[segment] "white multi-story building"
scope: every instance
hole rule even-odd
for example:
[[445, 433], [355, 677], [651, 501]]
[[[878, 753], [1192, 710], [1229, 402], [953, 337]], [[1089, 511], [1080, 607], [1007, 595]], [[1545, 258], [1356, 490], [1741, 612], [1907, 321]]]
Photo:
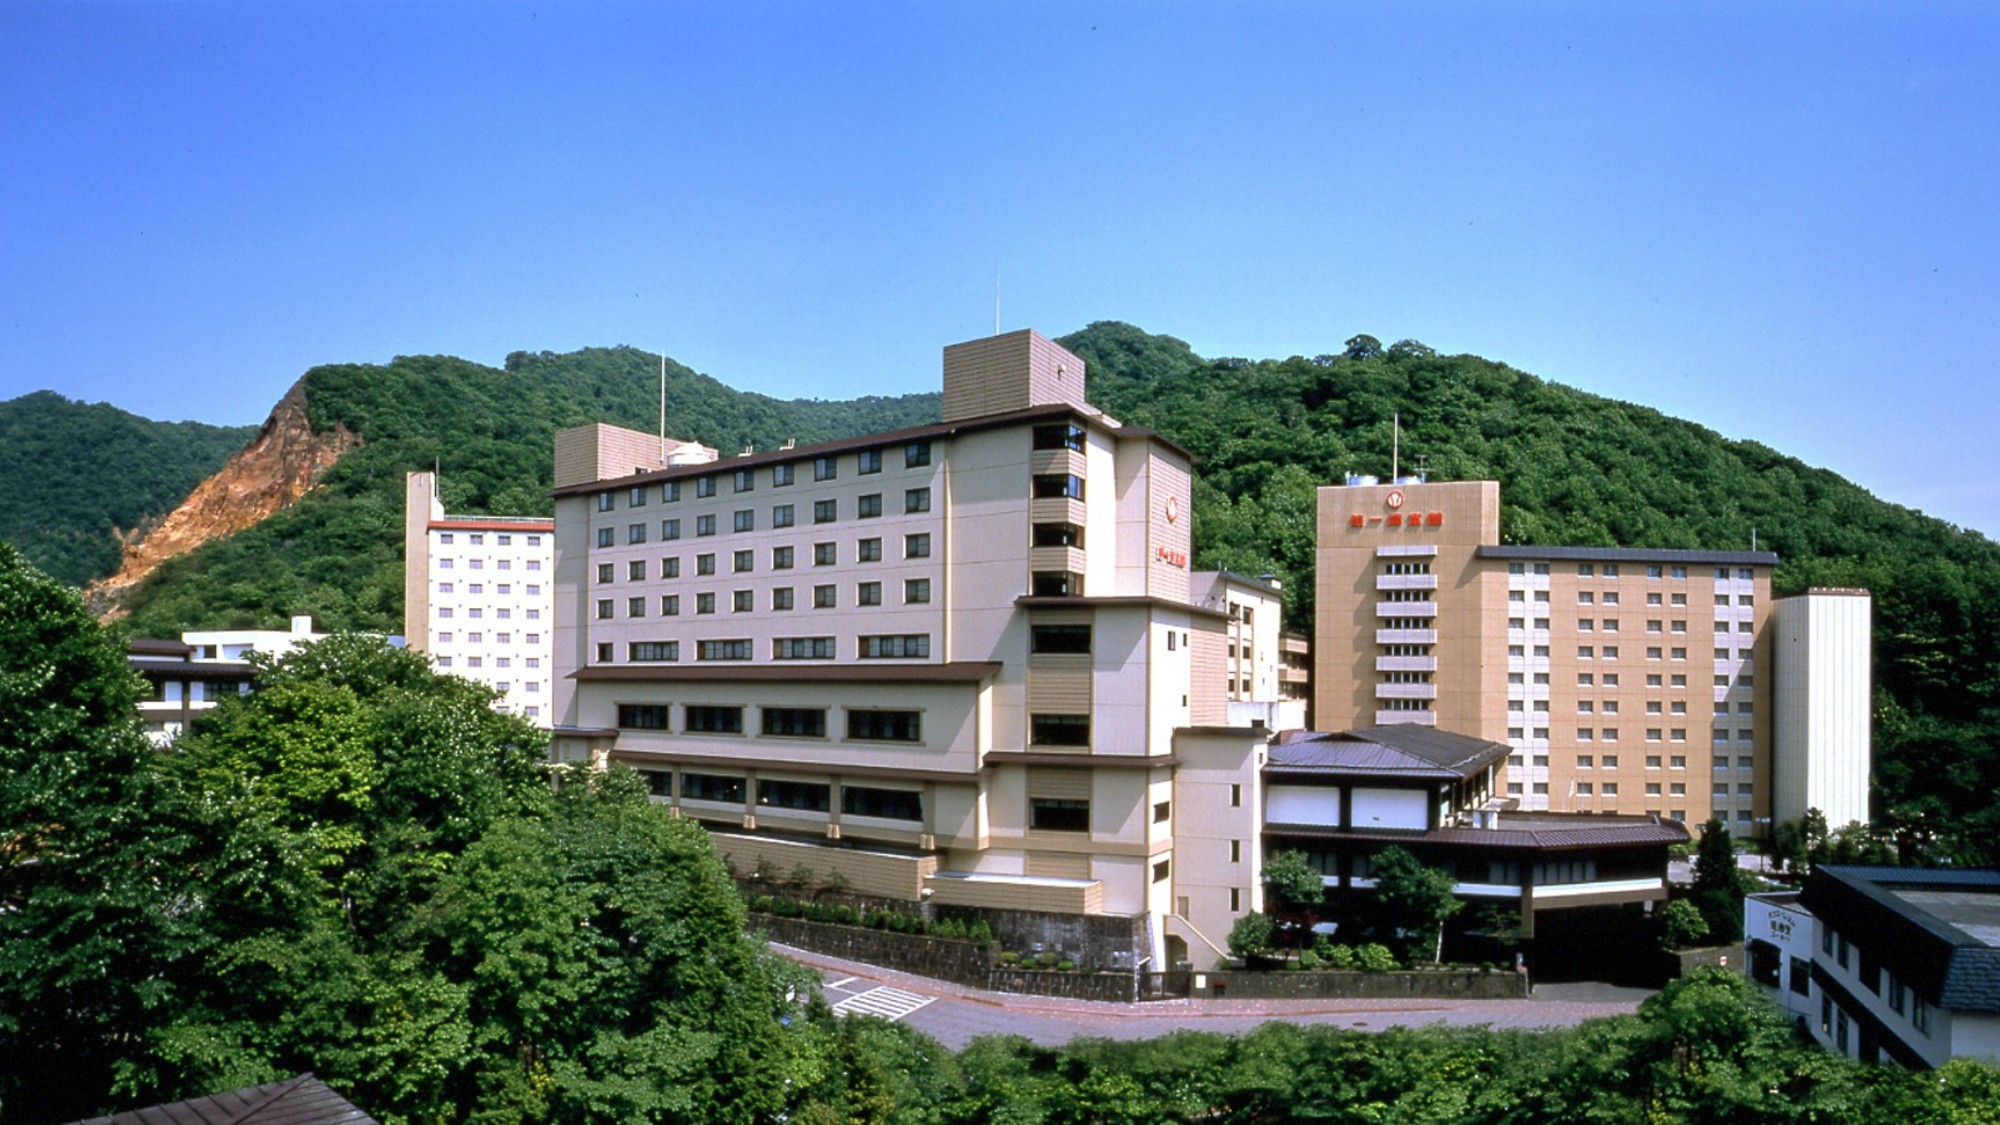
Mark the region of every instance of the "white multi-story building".
[[1228, 702], [1229, 725], [1244, 727], [1258, 722], [1274, 730], [1298, 730], [1306, 726], [1306, 702], [1303, 696], [1303, 684], [1286, 678], [1282, 641], [1282, 587], [1270, 576], [1254, 579], [1225, 570], [1195, 572], [1191, 578], [1194, 603], [1226, 613], [1224, 687]]
[[248, 689], [256, 670], [246, 659], [254, 652], [279, 657], [300, 645], [322, 640], [324, 636], [314, 630], [311, 616], [293, 616], [290, 630], [204, 630], [184, 632], [180, 641], [140, 639], [131, 642], [127, 666], [147, 680], [152, 690], [138, 707], [149, 738], [158, 746], [165, 746], [184, 733], [195, 716]]
[[[649, 773], [658, 799], [705, 823], [738, 870], [811, 868], [872, 896], [1124, 919], [1132, 962], [1213, 961], [1254, 886], [1252, 807], [1241, 803], [1266, 731], [1227, 729], [1228, 610], [1196, 605], [1190, 589], [1190, 456], [1155, 432], [1115, 422], [1084, 402], [1084, 361], [1026, 330], [946, 348], [940, 424], [708, 462], [635, 457], [651, 438], [599, 425], [558, 435], [556, 493], [556, 753], [624, 762]], [[1203, 798], [1236, 799], [1235, 845], [1177, 851], [1177, 741], [1201, 741]]]
[[1801, 817], [1810, 809], [1818, 809], [1832, 827], [1869, 820], [1872, 684], [1871, 670], [1872, 598], [1866, 590], [1815, 588], [1804, 594], [1776, 600], [1771, 621], [1775, 675], [1772, 789], [1772, 817], [1779, 823]]
[[544, 726], [549, 725], [553, 696], [552, 630], [554, 523], [548, 519], [447, 515], [439, 498], [435, 474], [417, 471], [406, 478], [406, 536], [405, 627], [409, 648], [428, 654], [437, 670], [473, 680], [502, 692], [499, 706]]

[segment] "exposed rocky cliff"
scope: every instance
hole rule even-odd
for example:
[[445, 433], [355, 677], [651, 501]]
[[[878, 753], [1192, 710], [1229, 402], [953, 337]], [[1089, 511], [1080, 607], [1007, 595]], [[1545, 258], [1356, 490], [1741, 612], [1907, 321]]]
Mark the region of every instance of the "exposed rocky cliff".
[[309, 424], [303, 379], [280, 400], [255, 437], [158, 524], [120, 535], [124, 542], [123, 562], [118, 572], [87, 587], [85, 597], [94, 610], [107, 620], [123, 616], [122, 596], [169, 559], [252, 526], [294, 504], [311, 489], [348, 450], [359, 444], [359, 437], [342, 426], [326, 434], [315, 434]]

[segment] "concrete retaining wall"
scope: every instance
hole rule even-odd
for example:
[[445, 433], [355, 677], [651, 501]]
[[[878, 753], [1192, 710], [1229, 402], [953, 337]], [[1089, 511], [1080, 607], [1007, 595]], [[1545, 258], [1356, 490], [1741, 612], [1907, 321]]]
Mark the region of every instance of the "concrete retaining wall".
[[1306, 999], [1491, 999], [1524, 998], [1530, 993], [1527, 975], [1506, 971], [1490, 972], [1447, 970], [1412, 972], [1313, 971], [1260, 972], [1230, 971], [1193, 974], [1195, 996], [1265, 999], [1291, 998]]

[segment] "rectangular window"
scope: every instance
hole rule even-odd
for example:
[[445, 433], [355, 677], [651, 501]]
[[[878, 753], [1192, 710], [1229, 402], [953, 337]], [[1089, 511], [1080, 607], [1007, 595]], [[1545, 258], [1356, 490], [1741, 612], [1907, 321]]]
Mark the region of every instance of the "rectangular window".
[[679, 647], [678, 642], [671, 641], [659, 642], [632, 642], [628, 648], [628, 659], [632, 662], [678, 662]]
[[677, 616], [680, 612], [680, 595], [663, 595], [661, 599], [661, 611], [663, 616]]
[[837, 517], [837, 501], [830, 499], [815, 501], [814, 506], [814, 524], [833, 522]]
[[749, 532], [755, 529], [754, 509], [744, 509], [733, 512], [733, 531], [737, 533]]
[[596, 495], [598, 512], [604, 512], [613, 511], [615, 504], [615, 496], [609, 492], [603, 492]]
[[861, 636], [858, 642], [858, 657], [868, 659], [927, 658], [930, 654], [930, 639], [928, 634]]
[[743, 708], [739, 706], [701, 705], [687, 705], [685, 709], [685, 731], [692, 733], [715, 733], [738, 734], [743, 733]]
[[882, 497], [880, 493], [863, 495], [857, 498], [857, 518], [867, 519], [882, 516]]
[[866, 538], [858, 541], [857, 548], [857, 562], [877, 562], [882, 560], [882, 542], [880, 538]]
[[1030, 746], [1086, 747], [1090, 745], [1090, 719], [1088, 715], [1062, 714], [1031, 714], [1030, 737]]
[[703, 615], [713, 614], [715, 610], [715, 596], [713, 592], [698, 592], [696, 596], [696, 615]]
[[1035, 523], [1032, 528], [1032, 545], [1036, 547], [1065, 547], [1082, 548], [1084, 544], [1084, 529], [1077, 524], [1059, 523]]
[[1032, 437], [1032, 448], [1039, 450], [1066, 449], [1077, 452], [1083, 452], [1085, 435], [1083, 428], [1073, 424], [1064, 424], [1035, 426]]
[[826, 710], [822, 708], [801, 708], [763, 707], [760, 712], [762, 734], [767, 736], [824, 738], [827, 732]]
[[761, 779], [757, 787], [757, 804], [761, 807], [777, 808], [811, 812], [827, 812], [830, 807], [830, 786], [822, 783]]
[[1031, 595], [1038, 597], [1082, 597], [1084, 592], [1083, 575], [1072, 572], [1034, 572], [1031, 577]]
[[713, 576], [716, 572], [716, 556], [712, 553], [697, 554], [696, 560], [697, 564], [697, 574], [701, 576]]
[[696, 480], [696, 498], [710, 498], [716, 495], [717, 487], [716, 477], [712, 474], [700, 476]]
[[838, 470], [838, 456], [821, 456], [814, 459], [814, 480], [821, 481], [836, 479]]
[[678, 518], [662, 520], [662, 539], [666, 541], [678, 540], [681, 536], [681, 522]]
[[883, 455], [880, 449], [861, 450], [857, 455], [858, 473], [864, 475], [882, 472], [883, 460]]
[[735, 492], [740, 493], [754, 490], [755, 485], [754, 470], [748, 469], [740, 469], [733, 472], [733, 486]]
[[704, 661], [738, 661], [752, 659], [751, 643], [748, 639], [734, 640], [706, 640], [698, 643], [698, 659]]
[[1036, 831], [1088, 832], [1090, 827], [1090, 803], [1086, 800], [1047, 798], [1030, 798], [1029, 827]]
[[773, 658], [778, 660], [831, 659], [835, 657], [835, 642], [833, 637], [797, 637], [793, 638], [775, 638], [773, 642]]
[[1092, 627], [1088, 624], [1046, 624], [1030, 626], [1030, 652], [1034, 654], [1086, 654], [1091, 653]]
[[646, 598], [642, 596], [628, 598], [628, 617], [637, 618], [642, 618], [646, 616]]
[[876, 581], [858, 583], [857, 587], [856, 604], [860, 606], [878, 606], [882, 604], [881, 597], [881, 583]]
[[791, 611], [794, 607], [794, 589], [788, 586], [773, 588], [772, 593], [772, 610], [777, 611]]
[[754, 551], [746, 549], [733, 552], [732, 563], [734, 573], [745, 573], [754, 571]]
[[754, 591], [746, 589], [732, 592], [732, 612], [750, 612], [754, 610]]
[[714, 514], [705, 514], [696, 516], [696, 524], [695, 533], [697, 537], [704, 537], [716, 535], [716, 518]]
[[1073, 474], [1048, 474], [1034, 476], [1032, 486], [1032, 495], [1036, 498], [1066, 498], [1078, 500], [1085, 500], [1085, 488], [1083, 479]]
[[670, 705], [662, 704], [619, 704], [617, 710], [619, 727], [623, 729], [654, 730], [668, 730]]
[[777, 528], [788, 528], [794, 526], [796, 513], [792, 504], [775, 505], [772, 510], [772, 527]]
[[[596, 545], [600, 548], [609, 548], [615, 546], [615, 529], [607, 526], [598, 528], [596, 532]], [[451, 559], [442, 560], [441, 566], [448, 569], [451, 565]]]
[[597, 581], [601, 584], [608, 584], [615, 581], [615, 564], [607, 562], [597, 564]]
[[927, 441], [917, 441], [908, 443], [904, 447], [904, 466], [908, 468], [925, 466], [931, 463], [931, 444]]
[[773, 487], [783, 487], [793, 485], [795, 478], [795, 464], [788, 462], [772, 465]]
[[814, 608], [837, 608], [837, 599], [836, 586], [832, 584], [822, 584], [814, 586]]
[[926, 487], [905, 490], [905, 513], [919, 513], [931, 511], [930, 489]]
[[842, 815], [916, 822], [923, 820], [921, 793], [917, 791], [880, 788], [842, 784]]
[[875, 741], [921, 742], [921, 713], [916, 711], [888, 710], [847, 710], [846, 715], [846, 737], [852, 740]]
[[774, 570], [792, 569], [794, 562], [794, 548], [788, 545], [775, 547], [772, 551], [772, 566]]
[[747, 791], [746, 779], [739, 777], [683, 772], [680, 779], [682, 799], [742, 805]]
[[814, 566], [820, 566], [833, 565], [837, 563], [837, 546], [833, 541], [814, 544]]
[[904, 580], [904, 604], [928, 604], [931, 599], [930, 578], [914, 578]]
[[[598, 600], [596, 604], [596, 617], [600, 620], [611, 620], [614, 616], [614, 603], [612, 599], [607, 598]], [[448, 615], [448, 611], [441, 611], [441, 616]]]
[[905, 536], [905, 558], [929, 558], [931, 553], [931, 539], [929, 533], [914, 533]]

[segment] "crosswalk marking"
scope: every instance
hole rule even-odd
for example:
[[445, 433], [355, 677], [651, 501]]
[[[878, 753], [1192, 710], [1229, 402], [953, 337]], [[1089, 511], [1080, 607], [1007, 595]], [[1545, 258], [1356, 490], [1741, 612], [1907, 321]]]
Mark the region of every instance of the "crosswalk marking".
[[888, 987], [880, 986], [845, 998], [832, 1005], [833, 1012], [842, 1014], [855, 1012], [882, 1017], [892, 1021], [898, 1020], [933, 1002], [936, 998]]
[[837, 981], [829, 982], [825, 987], [832, 988], [841, 988], [854, 981], [860, 978], [849, 976]]

